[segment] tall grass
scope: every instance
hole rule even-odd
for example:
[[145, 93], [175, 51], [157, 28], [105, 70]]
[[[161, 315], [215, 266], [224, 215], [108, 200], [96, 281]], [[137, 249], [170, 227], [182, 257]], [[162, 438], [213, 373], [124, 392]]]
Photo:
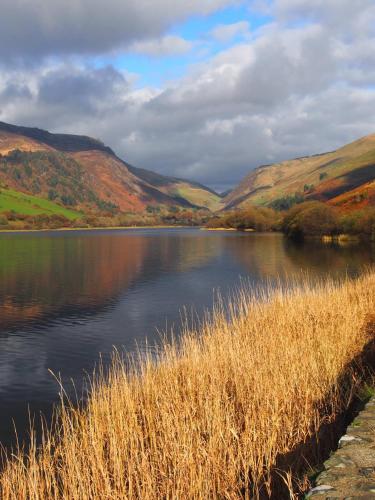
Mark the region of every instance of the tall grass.
[[75, 409], [66, 404], [61, 406], [59, 418], [51, 430], [45, 431], [43, 443], [39, 450], [34, 443], [28, 452], [19, 451], [6, 462], [0, 479], [1, 499], [190, 499], [283, 498], [280, 482], [289, 490], [298, 488], [301, 467], [307, 469], [309, 458], [300, 449], [350, 404], [364, 370], [359, 361], [361, 352], [374, 337], [373, 318], [375, 311], [375, 275], [369, 273], [355, 281], [346, 281], [340, 284], [326, 283], [313, 288], [307, 285], [289, 292], [281, 290], [255, 298], [246, 293], [240, 294], [233, 303], [230, 319], [222, 307], [217, 307], [211, 319], [201, 327], [199, 332], [187, 331], [178, 345], [165, 345], [156, 356], [147, 356], [133, 363], [124, 362], [118, 354], [108, 374], [100, 374], [92, 383], [92, 393], [85, 408]]

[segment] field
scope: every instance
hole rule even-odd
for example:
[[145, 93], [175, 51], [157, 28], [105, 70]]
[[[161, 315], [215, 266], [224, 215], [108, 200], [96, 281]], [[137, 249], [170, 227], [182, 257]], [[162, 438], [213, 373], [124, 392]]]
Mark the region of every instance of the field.
[[0, 214], [9, 211], [13, 211], [18, 214], [29, 215], [38, 215], [42, 214], [53, 215], [53, 214], [62, 215], [71, 220], [77, 219], [81, 215], [79, 212], [69, 209], [45, 199], [39, 198], [38, 197], [9, 189], [0, 188]]
[[[128, 499], [194, 499], [289, 498], [296, 492], [304, 492], [309, 485], [305, 474], [321, 460], [325, 444], [322, 440], [322, 430], [329, 427], [353, 400], [365, 377], [365, 366], [361, 353], [375, 341], [375, 274], [368, 273], [357, 280], [338, 283], [308, 284], [259, 293], [255, 296], [248, 291], [239, 292], [229, 307], [230, 315], [220, 303], [197, 331], [186, 331], [180, 343], [166, 344], [158, 352], [133, 360], [124, 359], [117, 353], [109, 373], [102, 371], [94, 378], [87, 407], [74, 409], [67, 402], [60, 408], [57, 424], [45, 433], [42, 448], [38, 451], [35, 445], [26, 453], [20, 450], [5, 462], [5, 469], [0, 477], [1, 499], [79, 498]], [[320, 445], [314, 451], [313, 442]]]

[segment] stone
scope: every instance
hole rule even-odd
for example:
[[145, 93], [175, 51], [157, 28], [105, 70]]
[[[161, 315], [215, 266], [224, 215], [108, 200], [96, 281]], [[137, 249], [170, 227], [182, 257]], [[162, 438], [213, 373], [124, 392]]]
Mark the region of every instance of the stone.
[[348, 428], [346, 434], [340, 438], [337, 451], [331, 454], [330, 458], [325, 462], [323, 472], [316, 477], [315, 487], [311, 489], [306, 498], [313, 497], [322, 497], [326, 500], [341, 499], [345, 500], [368, 499], [375, 500], [375, 448], [374, 444], [375, 434], [375, 398], [373, 398], [361, 413]]
[[322, 495], [326, 493], [327, 492], [333, 491], [335, 489], [331, 486], [327, 485], [321, 485], [312, 489], [307, 496], [307, 498], [318, 495]]

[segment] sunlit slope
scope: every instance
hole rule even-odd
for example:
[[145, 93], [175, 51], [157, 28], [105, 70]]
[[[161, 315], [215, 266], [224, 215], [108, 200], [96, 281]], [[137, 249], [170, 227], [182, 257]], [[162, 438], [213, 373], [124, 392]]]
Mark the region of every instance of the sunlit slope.
[[32, 152], [33, 151], [50, 151], [52, 148], [45, 144], [40, 143], [32, 139], [18, 134], [6, 132], [0, 129], [0, 155], [4, 156], [9, 154], [12, 151], [16, 150]]
[[129, 170], [135, 175], [177, 201], [182, 202], [184, 200], [191, 205], [199, 207], [207, 208], [212, 211], [217, 210], [220, 206], [221, 197], [214, 191], [200, 183], [188, 181], [183, 179], [161, 175], [154, 172], [143, 169], [128, 166]]
[[[138, 178], [128, 170], [127, 165], [123, 162], [108, 148], [98, 141], [82, 136], [71, 136], [64, 134], [53, 134], [37, 129], [19, 128], [20, 132], [29, 134], [24, 136], [19, 133], [9, 132], [8, 125], [0, 124], [0, 182], [15, 190], [23, 192], [86, 212], [100, 212], [117, 211], [141, 213], [150, 205], [172, 206], [179, 203], [160, 192]], [[37, 139], [48, 141], [48, 143], [38, 142]]]
[[51, 198], [58, 203], [66, 204], [82, 211], [116, 211], [142, 213], [150, 206], [155, 207], [207, 208], [213, 210], [217, 207], [220, 197], [208, 188], [197, 183], [165, 176], [146, 170], [132, 167], [121, 159], [108, 147], [99, 140], [84, 136], [65, 134], [53, 134], [37, 128], [21, 127], [0, 122], [0, 181], [14, 189], [44, 198]]
[[286, 196], [293, 196], [298, 193], [307, 199], [319, 199], [325, 201], [330, 200], [375, 180], [375, 134], [372, 134], [332, 152], [314, 156], [300, 158], [260, 167], [251, 172], [223, 201], [225, 207], [229, 208], [245, 206], [249, 203], [259, 205], [267, 205]]
[[0, 214], [6, 212], [12, 211], [18, 214], [31, 215], [38, 215], [42, 214], [53, 215], [61, 215], [71, 220], [77, 219], [81, 214], [78, 212], [59, 205], [48, 200], [9, 189], [0, 188]]
[[375, 206], [375, 179], [358, 187], [353, 190], [346, 192], [330, 200], [328, 204], [339, 207], [343, 209], [351, 210], [353, 208], [359, 209], [364, 208], [368, 206]]
[[174, 198], [180, 199], [184, 199], [193, 205], [210, 209], [211, 211], [215, 211], [219, 206], [221, 198], [217, 194], [210, 191], [202, 186], [196, 185], [192, 183], [186, 182], [181, 180], [170, 184], [164, 192], [165, 192]]

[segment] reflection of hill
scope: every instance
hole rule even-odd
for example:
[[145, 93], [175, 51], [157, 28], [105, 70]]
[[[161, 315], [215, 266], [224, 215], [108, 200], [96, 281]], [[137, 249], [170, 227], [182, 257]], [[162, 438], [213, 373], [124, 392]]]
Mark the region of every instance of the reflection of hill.
[[357, 245], [341, 246], [312, 241], [307, 241], [301, 244], [297, 244], [285, 239], [284, 245], [286, 254], [288, 258], [294, 265], [296, 269], [307, 269], [313, 274], [321, 276], [327, 273], [343, 275], [347, 270], [348, 274], [356, 273], [365, 266], [375, 263], [375, 248], [368, 245]]
[[278, 234], [252, 234], [237, 238], [225, 238], [225, 246], [235, 257], [238, 262], [241, 263], [245, 271], [260, 280], [265, 279], [275, 278], [286, 274], [291, 275], [295, 270], [294, 264], [290, 261], [285, 252], [284, 241], [282, 236]]
[[101, 237], [89, 236], [65, 237], [53, 236], [33, 237], [2, 237], [0, 248], [0, 315], [2, 328], [10, 327], [15, 323], [39, 318], [67, 306], [96, 308], [129, 286], [142, 269], [142, 265], [147, 248], [144, 238], [134, 236], [125, 240], [111, 236]]
[[220, 251], [220, 246], [211, 238], [203, 238], [182, 232], [166, 233], [145, 234], [125, 233], [87, 234], [77, 233], [50, 235], [13, 235], [0, 237], [0, 327], [4, 330], [16, 327], [28, 322], [58, 315], [85, 314], [96, 314], [98, 310], [126, 291], [137, 280], [149, 280], [161, 273], [182, 272], [205, 264]]
[[167, 237], [163, 235], [153, 238], [152, 243], [154, 249], [155, 257], [159, 259], [164, 270], [171, 271], [185, 272], [193, 268], [202, 266], [218, 255], [221, 251], [221, 244], [213, 238], [202, 237], [199, 233], [191, 233], [182, 231], [173, 235], [173, 237]]
[[362, 267], [375, 261], [375, 256], [370, 247], [364, 247], [356, 246], [344, 248], [324, 245], [318, 242], [307, 242], [303, 245], [298, 245], [285, 239], [280, 234], [253, 234], [247, 236], [248, 244], [244, 244], [243, 238], [225, 238], [225, 245], [248, 272], [260, 279], [274, 279], [287, 276], [291, 278], [300, 276], [302, 271], [306, 271], [311, 278], [324, 276], [328, 273], [335, 274], [356, 271]]

